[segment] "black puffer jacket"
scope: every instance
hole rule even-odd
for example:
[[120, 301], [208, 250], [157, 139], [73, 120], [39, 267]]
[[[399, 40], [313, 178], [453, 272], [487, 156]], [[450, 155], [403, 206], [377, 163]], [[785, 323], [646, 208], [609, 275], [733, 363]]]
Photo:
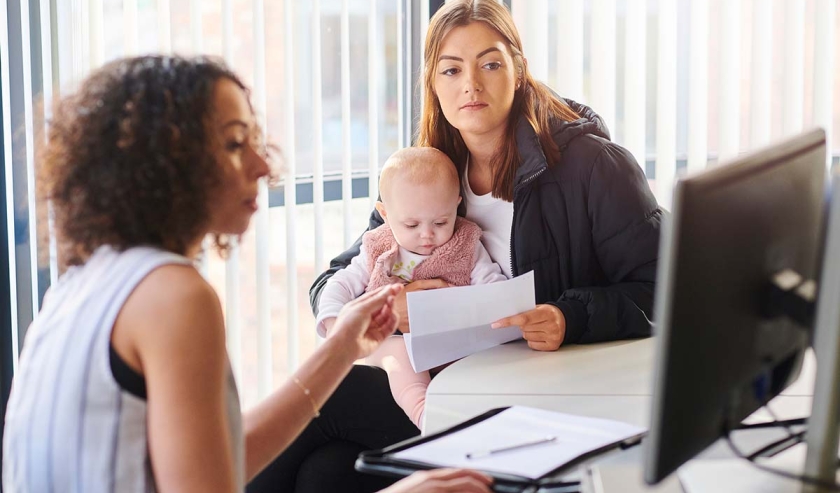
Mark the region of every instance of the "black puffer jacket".
[[[557, 121], [552, 128], [552, 134], [562, 153], [561, 162], [549, 168], [535, 132], [525, 120], [521, 121], [517, 130], [517, 142], [521, 159], [514, 186], [514, 208], [511, 238], [511, 265], [514, 276], [534, 270], [536, 304], [549, 303], [561, 309], [566, 319], [565, 343], [585, 343], [646, 336], [650, 335], [660, 227], [663, 213], [652, 194], [640, 167], [629, 152], [611, 141], [601, 118], [586, 106], [566, 101], [582, 118], [572, 122]], [[360, 239], [348, 250], [332, 260], [330, 268], [317, 279], [310, 290], [310, 301], [315, 312], [323, 285], [338, 270], [346, 267], [359, 251]], [[375, 210], [370, 219], [370, 229], [382, 224], [381, 218]]]

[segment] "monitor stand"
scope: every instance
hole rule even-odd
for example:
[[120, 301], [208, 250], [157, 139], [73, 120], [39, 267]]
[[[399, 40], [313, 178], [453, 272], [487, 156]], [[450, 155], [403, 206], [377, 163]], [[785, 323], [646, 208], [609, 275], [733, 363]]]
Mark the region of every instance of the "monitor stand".
[[[733, 458], [729, 459], [696, 459], [689, 462], [679, 469], [677, 474], [685, 493], [800, 493], [809, 491], [802, 482], [780, 476], [761, 470], [744, 459]], [[802, 475], [806, 451], [803, 443], [786, 451], [773, 458], [760, 460], [761, 464], [797, 475]]]

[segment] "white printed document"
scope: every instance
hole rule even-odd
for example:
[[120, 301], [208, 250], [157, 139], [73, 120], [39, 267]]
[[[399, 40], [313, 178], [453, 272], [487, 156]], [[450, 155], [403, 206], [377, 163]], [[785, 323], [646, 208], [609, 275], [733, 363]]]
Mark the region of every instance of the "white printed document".
[[410, 460], [437, 466], [465, 468], [518, 475], [533, 479], [538, 479], [557, 468], [591, 452], [640, 437], [646, 429], [617, 421], [572, 415], [521, 406], [514, 406], [469, 427], [392, 454], [395, 459]]
[[521, 330], [515, 326], [497, 329], [491, 329], [490, 324], [500, 319], [518, 314], [535, 308], [534, 276], [532, 271], [512, 279], [496, 283], [421, 291], [407, 293], [407, 304], [411, 333], [403, 335], [412, 366], [416, 372], [424, 371], [521, 337]]

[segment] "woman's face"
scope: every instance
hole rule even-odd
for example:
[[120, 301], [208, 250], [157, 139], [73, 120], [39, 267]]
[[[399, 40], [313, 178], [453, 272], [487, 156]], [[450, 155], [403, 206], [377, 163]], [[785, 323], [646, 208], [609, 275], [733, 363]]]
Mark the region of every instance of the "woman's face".
[[517, 71], [504, 38], [496, 31], [483, 22], [474, 22], [467, 25], [454, 28], [442, 40], [434, 81], [434, 88], [445, 117], [452, 126], [458, 129], [464, 139], [481, 136], [495, 138], [504, 132], [513, 101], [516, 87]]
[[209, 123], [211, 132], [215, 132], [218, 146], [215, 150], [216, 158], [225, 171], [223, 181], [217, 193], [211, 198], [210, 213], [210, 228], [214, 233], [237, 235], [244, 233], [248, 228], [251, 217], [257, 209], [258, 180], [269, 174], [269, 166], [255, 147], [257, 134], [256, 123], [246, 95], [238, 85], [228, 79], [221, 79], [216, 85], [214, 97], [214, 111]]

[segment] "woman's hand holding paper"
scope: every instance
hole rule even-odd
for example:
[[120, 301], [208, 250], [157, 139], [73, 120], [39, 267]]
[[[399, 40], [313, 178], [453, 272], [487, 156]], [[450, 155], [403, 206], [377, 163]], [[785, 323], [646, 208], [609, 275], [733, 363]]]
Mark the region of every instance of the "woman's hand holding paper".
[[566, 324], [564, 315], [560, 309], [552, 305], [542, 303], [531, 310], [499, 320], [490, 325], [493, 329], [514, 326], [519, 326], [525, 339], [531, 349], [542, 351], [553, 351], [558, 349], [562, 344], [565, 337]]

